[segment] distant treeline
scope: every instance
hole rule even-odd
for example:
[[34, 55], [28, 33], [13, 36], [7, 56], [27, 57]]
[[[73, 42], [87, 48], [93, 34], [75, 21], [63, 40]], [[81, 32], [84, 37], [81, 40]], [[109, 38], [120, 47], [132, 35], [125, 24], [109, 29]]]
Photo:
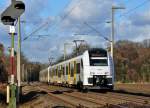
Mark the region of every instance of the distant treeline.
[[[116, 81], [121, 82], [127, 83], [130, 82], [150, 82], [150, 39], [148, 39], [141, 42], [134, 42], [125, 40], [116, 42], [115, 44], [114, 53], [115, 71], [115, 77]], [[37, 62], [30, 62], [22, 53], [21, 56], [21, 60], [22, 80], [25, 81], [38, 81], [39, 79], [39, 72], [40, 70], [45, 68], [48, 67], [48, 64], [44, 64]], [[9, 69], [10, 64], [9, 63], [9, 55], [4, 54], [4, 48], [2, 44], [0, 44], [0, 82], [7, 82]], [[77, 51], [78, 49], [78, 54], [80, 54], [85, 51], [85, 50], [91, 48], [89, 47], [91, 46], [82, 44], [78, 46]], [[76, 54], [76, 48], [74, 48], [73, 52], [65, 57], [68, 59], [75, 56]], [[63, 60], [63, 54], [62, 56], [55, 62], [59, 62]], [[111, 49], [109, 48], [108, 48], [109, 50]], [[16, 63], [16, 58], [15, 61]]]
[[6, 64], [5, 59], [4, 48], [2, 44], [0, 42], [0, 82], [6, 82], [7, 80], [8, 68], [5, 67], [7, 67]]
[[115, 45], [115, 51], [114, 58], [115, 62], [116, 80], [122, 82], [150, 82], [150, 39], [146, 40], [142, 41], [144, 42], [137, 43], [129, 41], [118, 41]]
[[[23, 54], [22, 52], [21, 55], [21, 77], [22, 81], [39, 81], [39, 71], [44, 68], [48, 67], [48, 65], [46, 64], [42, 64], [38, 62], [32, 62], [27, 59]], [[4, 47], [0, 42], [0, 83], [3, 82], [1, 83], [6, 83], [8, 82], [8, 78], [10, 71], [10, 56], [9, 54], [5, 54], [4, 51]], [[16, 57], [16, 51], [15, 54], [15, 64], [17, 64]], [[16, 71], [16, 66], [15, 69]]]

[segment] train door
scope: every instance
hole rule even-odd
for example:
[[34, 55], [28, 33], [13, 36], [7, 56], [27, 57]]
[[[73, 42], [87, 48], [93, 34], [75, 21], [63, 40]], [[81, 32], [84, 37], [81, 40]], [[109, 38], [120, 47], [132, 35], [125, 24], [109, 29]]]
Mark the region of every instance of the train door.
[[61, 84], [63, 81], [63, 66], [61, 64], [60, 68], [61, 78]]
[[51, 68], [48, 68], [49, 72], [48, 73], [48, 83], [52, 82], [51, 81], [51, 78], [52, 74], [51, 76], [52, 70]]
[[70, 64], [70, 84], [74, 84], [74, 62], [73, 60]]
[[74, 84], [78, 84], [76, 82], [76, 76], [77, 68], [76, 61], [74, 61]]
[[60, 67], [60, 71], [61, 75], [60, 78], [61, 76], [61, 84], [63, 81], [63, 75], [62, 64]]
[[68, 82], [68, 69], [69, 71], [68, 66], [70, 65], [66, 64], [65, 67], [65, 79], [67, 84]]
[[79, 81], [81, 81], [80, 74], [81, 70], [81, 66], [79, 65], [81, 65], [79, 61], [77, 61], [76, 66], [76, 79], [77, 83]]
[[55, 70], [55, 77], [54, 82], [57, 83], [58, 79], [58, 67], [56, 65]]
[[55, 69], [51, 68], [51, 77], [50, 78], [52, 84], [53, 82], [54, 74], [54, 70]]
[[81, 59], [80, 66], [80, 78], [83, 83], [84, 79], [84, 68], [83, 65], [84, 67], [83, 63], [83, 59]]
[[58, 66], [57, 68], [58, 76], [57, 83], [61, 83], [61, 66]]
[[68, 69], [68, 83], [70, 83], [70, 64], [69, 62]]
[[64, 85], [65, 81], [65, 65], [62, 65], [62, 82]]

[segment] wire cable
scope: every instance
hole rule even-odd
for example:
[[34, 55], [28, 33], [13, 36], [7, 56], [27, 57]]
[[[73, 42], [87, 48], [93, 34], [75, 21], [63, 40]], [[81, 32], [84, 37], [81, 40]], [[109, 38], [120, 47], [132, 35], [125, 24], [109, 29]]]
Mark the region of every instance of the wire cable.
[[118, 17], [124, 17], [129, 14], [133, 12], [137, 9], [143, 6], [147, 3], [150, 2], [150, 0], [145, 0], [145, 1], [135, 7], [131, 9], [125, 13], [124, 13]]
[[[48, 21], [47, 21], [36, 29], [22, 40], [23, 41], [27, 40], [29, 37], [41, 30], [41, 29], [49, 24], [49, 18]], [[64, 9], [69, 6], [69, 4], [74, 0], [71, 0], [65, 7]], [[60, 16], [59, 14], [58, 16]], [[65, 17], [67, 17], [66, 15]], [[54, 25], [55, 25], [55, 24], [54, 23]]]
[[102, 37], [106, 40], [110, 42], [111, 42], [108, 38], [104, 36], [96, 29], [90, 25], [86, 22], [83, 23], [88, 26], [90, 28], [96, 32], [101, 36], [99, 37]]
[[78, 0], [78, 2], [75, 6], [74, 4], [74, 7], [70, 9], [71, 10], [67, 12], [61, 19], [58, 23], [56, 23], [54, 27], [56, 28], [51, 29], [54, 31], [56, 30], [54, 29], [58, 29], [56, 27], [61, 24], [61, 22], [62, 24], [64, 20], [69, 17], [69, 16], [76, 8], [76, 7], [80, 5], [82, 0]]

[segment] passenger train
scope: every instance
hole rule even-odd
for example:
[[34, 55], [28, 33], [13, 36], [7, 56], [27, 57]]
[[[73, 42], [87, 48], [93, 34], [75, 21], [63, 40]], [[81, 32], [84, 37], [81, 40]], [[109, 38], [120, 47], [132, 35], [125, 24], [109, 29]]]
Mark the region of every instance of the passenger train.
[[65, 86], [74, 86], [78, 88], [79, 89], [113, 89], [114, 85], [114, 65], [113, 60], [109, 53], [104, 49], [98, 48], [92, 48], [94, 49], [86, 50], [85, 52], [78, 56], [61, 62], [57, 64], [55, 64], [41, 71], [40, 72], [40, 81], [42, 82], [46, 82], [52, 84], [57, 84]]

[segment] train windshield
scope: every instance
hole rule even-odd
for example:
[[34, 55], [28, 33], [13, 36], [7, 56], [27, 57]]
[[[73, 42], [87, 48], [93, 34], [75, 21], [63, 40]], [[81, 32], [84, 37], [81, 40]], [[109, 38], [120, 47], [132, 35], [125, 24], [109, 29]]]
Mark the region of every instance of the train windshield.
[[103, 49], [96, 48], [94, 49], [89, 50], [89, 57], [90, 59], [89, 58], [90, 62], [90, 66], [108, 66], [107, 53], [107, 51]]
[[90, 66], [108, 66], [108, 64], [107, 59], [90, 59]]

